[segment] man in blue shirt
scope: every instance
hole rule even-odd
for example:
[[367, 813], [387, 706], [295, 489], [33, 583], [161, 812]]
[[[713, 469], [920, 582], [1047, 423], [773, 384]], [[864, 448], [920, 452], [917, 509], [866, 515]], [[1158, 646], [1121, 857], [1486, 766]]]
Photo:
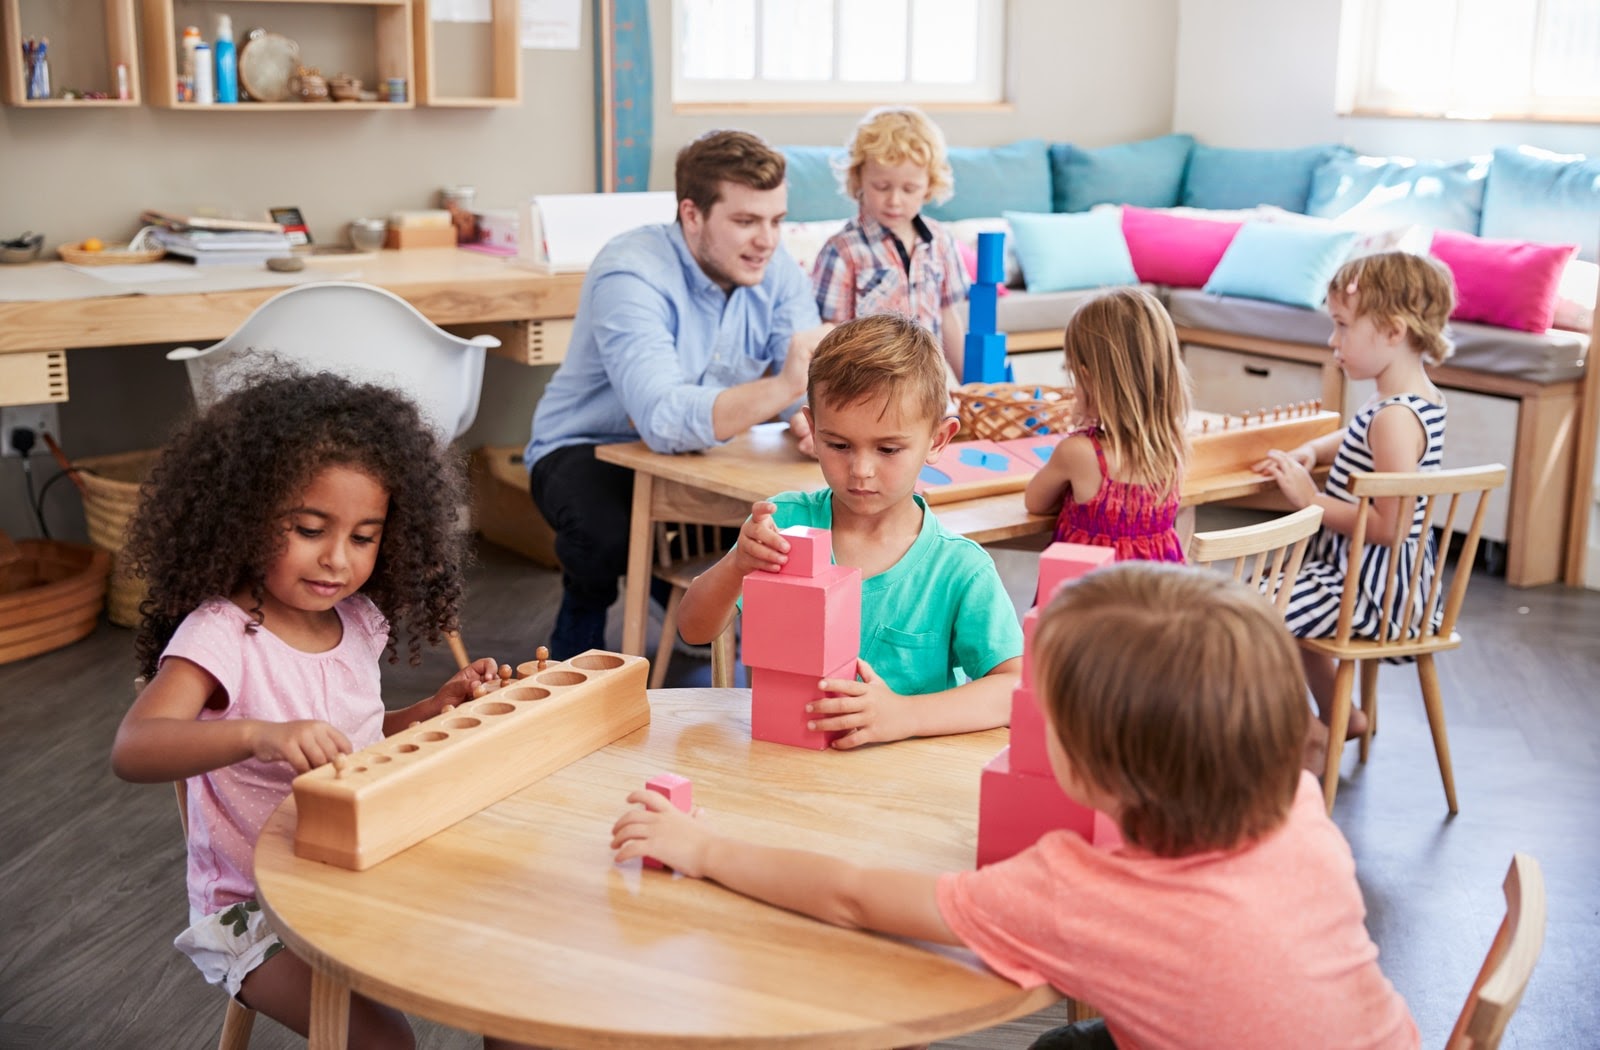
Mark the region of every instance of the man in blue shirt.
[[[784, 157], [753, 134], [719, 130], [704, 135], [679, 152], [676, 164], [677, 222], [634, 229], [607, 242], [587, 271], [566, 357], [534, 412], [531, 440], [525, 451], [533, 499], [556, 533], [555, 549], [563, 568], [563, 600], [548, 647], [558, 660], [590, 648], [604, 648], [604, 620], [626, 569], [633, 471], [596, 460], [593, 449], [601, 444], [640, 440], [659, 453], [693, 451], [711, 447], [791, 408], [804, 395], [811, 352], [823, 334], [809, 279], [779, 243], [780, 225], [787, 209]], [[809, 446], [804, 417], [791, 424]]]

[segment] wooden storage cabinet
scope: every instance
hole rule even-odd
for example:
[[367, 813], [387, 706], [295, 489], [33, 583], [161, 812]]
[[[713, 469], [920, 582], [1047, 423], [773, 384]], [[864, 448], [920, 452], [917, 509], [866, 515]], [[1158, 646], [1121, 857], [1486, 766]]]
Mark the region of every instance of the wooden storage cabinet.
[[[432, 19], [434, 0], [413, 0], [414, 30], [417, 51], [415, 96], [420, 104], [435, 107], [477, 108], [520, 105], [522, 98], [522, 59], [520, 37], [520, 0], [491, 0], [491, 20], [485, 34], [471, 32], [478, 27], [435, 23]], [[487, 75], [486, 92], [456, 93], [457, 79], [444, 71], [454, 65], [458, 76], [463, 68]], [[486, 36], [486, 48], [480, 45], [467, 61], [447, 62], [444, 52], [450, 44], [468, 45], [478, 42], [465, 38]]]
[[[140, 72], [136, 34], [134, 0], [103, 0], [104, 64], [99, 70], [93, 57], [86, 62], [69, 50], [75, 38], [85, 38], [91, 34], [81, 26], [73, 26], [71, 13], [53, 0], [0, 0], [0, 84], [6, 104], [22, 107], [57, 108], [127, 107], [141, 105]], [[112, 97], [104, 99], [28, 99], [26, 91], [27, 71], [21, 48], [27, 36], [47, 36], [56, 44], [50, 53], [52, 73], [52, 93], [59, 93], [64, 87], [105, 92]], [[117, 65], [127, 67], [130, 98], [117, 99]]]
[[[1184, 344], [1184, 359], [1194, 384], [1194, 404], [1205, 411], [1239, 414], [1323, 397], [1322, 369], [1310, 364], [1201, 345]], [[1325, 404], [1326, 409], [1339, 411], [1342, 406]]]
[[[417, 94], [414, 74], [412, 0], [204, 0], [142, 0], [144, 44], [151, 79], [149, 94], [154, 105], [183, 111], [234, 112], [292, 111], [303, 112], [394, 110], [413, 108]], [[257, 24], [301, 43], [301, 61], [329, 77], [344, 71], [363, 79], [363, 88], [379, 92], [380, 102], [245, 102], [229, 105], [180, 103], [176, 97], [182, 25], [198, 24], [207, 43], [212, 43], [217, 15], [230, 15], [238, 44], [243, 45], [246, 32]], [[350, 35], [369, 36], [372, 42], [357, 59], [334, 52], [331, 60], [307, 48], [307, 41], [348, 35], [342, 29], [333, 33], [323, 28], [329, 18], [362, 22], [362, 31]], [[407, 82], [407, 99], [401, 103], [384, 101], [386, 79], [399, 77]], [[365, 63], [359, 68], [329, 68], [333, 62]]]

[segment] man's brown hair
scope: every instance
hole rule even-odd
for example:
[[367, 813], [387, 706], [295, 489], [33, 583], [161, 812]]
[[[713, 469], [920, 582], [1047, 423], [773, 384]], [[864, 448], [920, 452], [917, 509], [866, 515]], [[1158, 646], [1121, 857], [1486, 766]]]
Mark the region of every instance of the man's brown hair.
[[1166, 858], [1236, 848], [1273, 830], [1285, 821], [1301, 777], [1300, 761], [1308, 726], [1306, 688], [1297, 647], [1277, 611], [1259, 593], [1210, 570], [1148, 562], [1124, 562], [1098, 570], [1061, 589], [1043, 612], [1033, 640], [1036, 688], [1064, 753], [1080, 779], [1121, 803], [1120, 829], [1129, 842]]
[[896, 314], [881, 314], [855, 318], [838, 325], [819, 342], [809, 366], [807, 396], [813, 406], [821, 400], [834, 407], [880, 398], [885, 399], [886, 407], [909, 394], [909, 408], [931, 424], [943, 418], [948, 400], [945, 361], [938, 343], [929, 330], [909, 318]]
[[675, 171], [676, 195], [679, 202], [690, 199], [702, 215], [706, 215], [720, 198], [722, 181], [733, 182], [761, 191], [776, 189], [784, 183], [786, 169], [785, 157], [755, 134], [736, 130], [718, 130], [706, 133], [682, 148], [677, 155]]

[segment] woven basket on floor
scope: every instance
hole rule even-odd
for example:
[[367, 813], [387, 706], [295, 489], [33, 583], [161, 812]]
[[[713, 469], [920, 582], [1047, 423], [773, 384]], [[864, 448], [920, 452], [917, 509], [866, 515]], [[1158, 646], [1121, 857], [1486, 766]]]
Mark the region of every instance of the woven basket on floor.
[[955, 391], [961, 428], [957, 436], [964, 440], [985, 440], [998, 441], [1066, 431], [1073, 426], [1075, 402], [1070, 388], [1009, 383], [970, 383]]
[[144, 450], [76, 460], [89, 538], [94, 545], [110, 552], [113, 564], [107, 600], [107, 613], [112, 623], [126, 627], [137, 627], [139, 623], [139, 604], [145, 596], [146, 589], [141, 579], [124, 570], [119, 555], [124, 544], [126, 527], [138, 504], [140, 484], [157, 458], [157, 450]]

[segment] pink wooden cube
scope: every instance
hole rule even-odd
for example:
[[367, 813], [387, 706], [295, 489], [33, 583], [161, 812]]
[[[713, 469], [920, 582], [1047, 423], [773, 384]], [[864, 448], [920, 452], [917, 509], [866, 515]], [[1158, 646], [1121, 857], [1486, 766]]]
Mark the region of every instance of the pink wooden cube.
[[818, 577], [832, 567], [831, 530], [798, 525], [780, 530], [781, 534], [789, 543], [788, 561], [779, 569], [780, 575], [803, 577]]
[[1021, 680], [1022, 686], [1035, 691], [1034, 672], [1035, 660], [1033, 654], [1034, 637], [1040, 617], [1040, 609], [1036, 606], [1022, 616], [1022, 625], [1024, 636], [1024, 647]]
[[[651, 790], [663, 795], [681, 812], [690, 813], [692, 805], [692, 782], [687, 778], [674, 774], [659, 774], [648, 779], [645, 785], [647, 790]], [[655, 858], [647, 856], [643, 860], [644, 867], [663, 868], [663, 864]]]
[[744, 606], [742, 627], [744, 663], [750, 666], [819, 678], [855, 659], [860, 648], [861, 572], [856, 567], [832, 566], [814, 578], [755, 571], [746, 575], [743, 586]]
[[1059, 586], [1115, 561], [1115, 551], [1111, 548], [1072, 543], [1053, 543], [1040, 556], [1039, 581], [1036, 604], [1040, 606], [1046, 605]]
[[1121, 844], [1120, 836], [1110, 837], [1115, 827], [1107, 817], [1070, 799], [1053, 778], [1019, 772], [1011, 767], [1009, 748], [1002, 751], [984, 767], [981, 779], [977, 861], [979, 867], [1008, 858], [1032, 846], [1047, 832], [1060, 829], [1071, 830], [1095, 845], [1110, 848]]
[[828, 695], [817, 689], [817, 682], [823, 678], [854, 680], [856, 676], [856, 658], [852, 655], [847, 662], [822, 675], [786, 672], [758, 666], [751, 668], [752, 690], [752, 739], [818, 750], [826, 749], [833, 741], [844, 735], [840, 732], [826, 732], [808, 729], [806, 724], [819, 716], [806, 712], [805, 704]]
[[1050, 731], [1049, 724], [1037, 702], [1033, 691], [1025, 686], [1020, 686], [1013, 691], [1010, 722], [1010, 766], [1013, 770], [1053, 778], [1047, 752], [1047, 735]]

